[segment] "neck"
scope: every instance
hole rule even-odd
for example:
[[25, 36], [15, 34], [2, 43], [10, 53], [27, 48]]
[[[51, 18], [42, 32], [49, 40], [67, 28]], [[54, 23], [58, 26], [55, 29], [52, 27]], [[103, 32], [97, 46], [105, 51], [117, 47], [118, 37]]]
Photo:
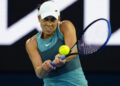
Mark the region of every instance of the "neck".
[[43, 32], [41, 38], [46, 39], [47, 39], [53, 36], [54, 34], [55, 33], [49, 34], [45, 34]]

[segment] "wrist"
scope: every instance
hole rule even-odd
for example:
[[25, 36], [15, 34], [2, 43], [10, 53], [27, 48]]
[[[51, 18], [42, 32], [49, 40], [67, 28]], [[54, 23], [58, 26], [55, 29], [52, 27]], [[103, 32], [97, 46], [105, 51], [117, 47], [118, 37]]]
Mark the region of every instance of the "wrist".
[[43, 69], [45, 68], [41, 67], [37, 70], [39, 70], [36, 74], [38, 78], [43, 79], [41, 78], [45, 78], [48, 74], [49, 73], [45, 70]]

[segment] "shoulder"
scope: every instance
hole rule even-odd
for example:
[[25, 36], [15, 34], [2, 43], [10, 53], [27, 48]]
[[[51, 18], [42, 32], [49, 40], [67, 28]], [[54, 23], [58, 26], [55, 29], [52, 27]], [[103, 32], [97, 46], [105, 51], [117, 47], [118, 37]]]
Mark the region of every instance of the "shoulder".
[[64, 20], [63, 22], [62, 20], [60, 26], [63, 27], [67, 27], [73, 25], [73, 23], [72, 22], [68, 20]]
[[63, 33], [70, 30], [75, 30], [75, 27], [72, 22], [68, 20], [63, 20], [65, 21], [61, 21], [60, 25], [60, 29], [62, 33]]
[[28, 48], [37, 48], [37, 44], [36, 35], [33, 36], [27, 40], [25, 45], [27, 49]]

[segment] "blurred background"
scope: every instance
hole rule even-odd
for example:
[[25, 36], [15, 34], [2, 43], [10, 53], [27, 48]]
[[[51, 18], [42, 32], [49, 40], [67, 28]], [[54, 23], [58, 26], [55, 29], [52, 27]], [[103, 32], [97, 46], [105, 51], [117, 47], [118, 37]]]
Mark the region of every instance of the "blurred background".
[[[0, 86], [33, 86], [37, 85], [40, 86], [44, 85], [42, 80], [37, 78], [35, 75], [31, 62], [25, 49], [25, 44], [26, 40], [36, 33], [41, 30], [37, 18], [37, 5], [42, 1], [40, 0], [0, 0], [0, 53]], [[78, 39], [79, 37], [78, 31], [80, 33], [83, 29], [85, 27], [92, 21], [96, 19], [101, 17], [106, 18], [111, 21], [112, 31], [112, 36], [107, 46], [99, 53], [95, 55], [83, 57], [80, 57], [84, 72], [89, 84], [89, 86], [120, 86], [120, 82], [119, 84], [120, 78], [120, 38], [120, 21], [119, 23], [120, 17], [120, 10], [119, 12], [120, 4], [119, 6], [120, 0], [52, 0], [57, 4], [61, 11], [61, 20], [68, 20], [72, 21], [76, 28]]]

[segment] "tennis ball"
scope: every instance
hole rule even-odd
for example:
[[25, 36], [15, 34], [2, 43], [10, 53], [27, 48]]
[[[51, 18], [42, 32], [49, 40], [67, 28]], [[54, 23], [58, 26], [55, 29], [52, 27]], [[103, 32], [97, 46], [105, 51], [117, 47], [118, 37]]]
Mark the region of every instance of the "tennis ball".
[[61, 55], [65, 55], [69, 54], [70, 50], [69, 46], [65, 45], [62, 45], [61, 47], [60, 45], [59, 52]]

